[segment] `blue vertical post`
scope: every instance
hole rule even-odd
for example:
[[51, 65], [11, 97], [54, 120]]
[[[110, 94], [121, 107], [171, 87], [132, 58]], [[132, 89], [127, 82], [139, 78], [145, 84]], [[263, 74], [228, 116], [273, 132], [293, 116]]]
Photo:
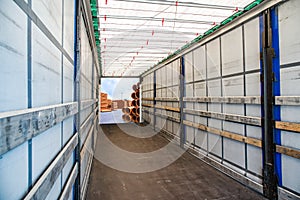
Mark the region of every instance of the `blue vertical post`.
[[[271, 15], [272, 37], [272, 45], [274, 50], [275, 56], [273, 59], [273, 71], [274, 75], [273, 86], [273, 96], [279, 96], [281, 95], [280, 86], [280, 54], [279, 41], [278, 16], [276, 8], [272, 8], [274, 9], [271, 9]], [[275, 171], [278, 181], [278, 185], [282, 187], [282, 171], [281, 154], [276, 152], [275, 153]], [[281, 121], [281, 107], [278, 105], [274, 105], [273, 113], [274, 117], [274, 121]], [[280, 145], [281, 145], [281, 132], [278, 128], [276, 130], [274, 126], [274, 136], [275, 144]]]
[[81, 192], [80, 181], [81, 183], [80, 177], [81, 167], [80, 162], [81, 164], [80, 157], [80, 78], [79, 80], [80, 72], [80, 28], [81, 6], [81, 0], [75, 0], [75, 4], [74, 25], [74, 84], [74, 101], [78, 101], [78, 112], [75, 117], [74, 124], [74, 135], [77, 131], [78, 135], [78, 143], [74, 151], [74, 159], [76, 164], [77, 162], [78, 166], [78, 172], [73, 191], [75, 200], [79, 200], [80, 198]]
[[179, 100], [180, 108], [180, 145], [183, 149], [186, 140], [186, 136], [185, 129], [183, 122], [184, 118], [183, 107], [184, 109], [184, 103], [183, 98], [185, 95], [185, 63], [184, 56], [182, 56], [181, 59], [180, 80], [180, 96]]
[[[32, 22], [29, 16], [27, 18], [27, 63], [27, 96], [28, 100], [27, 105], [28, 108], [32, 108]], [[29, 139], [28, 142], [28, 192], [32, 187], [33, 183], [32, 178], [32, 139]], [[32, 1], [30, 0], [28, 0], [28, 5], [31, 9], [32, 7]]]

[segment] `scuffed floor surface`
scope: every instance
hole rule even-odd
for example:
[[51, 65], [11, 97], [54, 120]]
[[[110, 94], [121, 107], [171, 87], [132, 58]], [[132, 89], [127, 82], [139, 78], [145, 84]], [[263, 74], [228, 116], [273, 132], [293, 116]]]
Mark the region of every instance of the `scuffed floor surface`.
[[[151, 129], [146, 127], [141, 127], [131, 124], [121, 125], [103, 125], [97, 139], [97, 147], [92, 167], [86, 199], [89, 200], [159, 200], [182, 199], [191, 200], [195, 199], [220, 200], [245, 200], [264, 199], [261, 195], [249, 189], [194, 157], [188, 153], [184, 153], [181, 157], [167, 167], [152, 172], [142, 173], [128, 173], [113, 169], [101, 163], [97, 157], [97, 152], [107, 156], [106, 159], [111, 157], [113, 162], [114, 159], [123, 159], [127, 156], [122, 155], [118, 158], [113, 151], [103, 143], [105, 135], [115, 145], [124, 150], [137, 153], [142, 153], [155, 151], [168, 144], [168, 141], [159, 135], [152, 136]], [[149, 136], [149, 138], [137, 138], [122, 131], [134, 133], [137, 136]], [[125, 163], [131, 162], [132, 159], [125, 158]], [[148, 164], [146, 159], [141, 161]], [[172, 148], [180, 148], [174, 145]]]

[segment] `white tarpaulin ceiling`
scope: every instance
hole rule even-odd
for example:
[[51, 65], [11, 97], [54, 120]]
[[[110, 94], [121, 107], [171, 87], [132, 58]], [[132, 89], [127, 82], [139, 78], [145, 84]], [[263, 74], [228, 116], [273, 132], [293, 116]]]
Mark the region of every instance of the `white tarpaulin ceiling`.
[[102, 76], [137, 76], [152, 67], [164, 58], [195, 38], [230, 16], [239, 11], [252, 2], [254, 0], [197, 0], [193, 1], [187, 0], [176, 1], [166, 0], [98, 0], [98, 16], [100, 24], [99, 29], [100, 33], [101, 47]]

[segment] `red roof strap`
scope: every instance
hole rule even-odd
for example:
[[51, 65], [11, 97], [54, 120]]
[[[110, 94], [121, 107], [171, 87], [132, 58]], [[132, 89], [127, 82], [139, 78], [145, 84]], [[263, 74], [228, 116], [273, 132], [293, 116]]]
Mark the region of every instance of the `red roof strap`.
[[108, 1], [109, 0], [105, 0], [105, 4], [107, 5]]
[[175, 5], [178, 6], [178, 2], [177, 0]]
[[152, 37], [154, 34], [154, 29], [152, 32]]
[[164, 18], [162, 18], [162, 26], [164, 26]]
[[107, 18], [105, 14], [104, 17], [105, 22]]

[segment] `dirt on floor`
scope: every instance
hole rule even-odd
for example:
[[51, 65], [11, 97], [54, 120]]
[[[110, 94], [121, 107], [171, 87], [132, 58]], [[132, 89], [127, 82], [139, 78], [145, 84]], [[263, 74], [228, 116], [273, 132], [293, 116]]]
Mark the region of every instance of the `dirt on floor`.
[[[120, 153], [116, 152], [108, 147], [106, 143], [110, 143], [127, 152], [141, 153], [154, 152], [170, 144], [167, 140], [158, 134], [156, 134], [148, 127], [142, 127], [132, 124], [124, 124], [122, 125], [102, 125], [101, 130], [98, 135], [97, 146], [91, 172], [86, 199], [91, 200], [159, 200], [179, 199], [186, 200], [198, 199], [203, 200], [244, 200], [265, 199], [261, 195], [239, 183], [208, 165], [202, 161], [186, 152], [182, 152], [182, 155], [178, 159], [162, 169], [151, 171], [146, 167], [149, 172], [139, 173], [129, 171], [137, 166], [155, 166], [152, 161], [140, 159], [136, 165], [134, 158], [125, 158], [123, 171], [114, 165], [115, 160], [123, 160], [125, 156]], [[175, 151], [181, 152], [181, 149], [176, 145], [172, 144]], [[101, 157], [105, 157], [104, 162]]]

